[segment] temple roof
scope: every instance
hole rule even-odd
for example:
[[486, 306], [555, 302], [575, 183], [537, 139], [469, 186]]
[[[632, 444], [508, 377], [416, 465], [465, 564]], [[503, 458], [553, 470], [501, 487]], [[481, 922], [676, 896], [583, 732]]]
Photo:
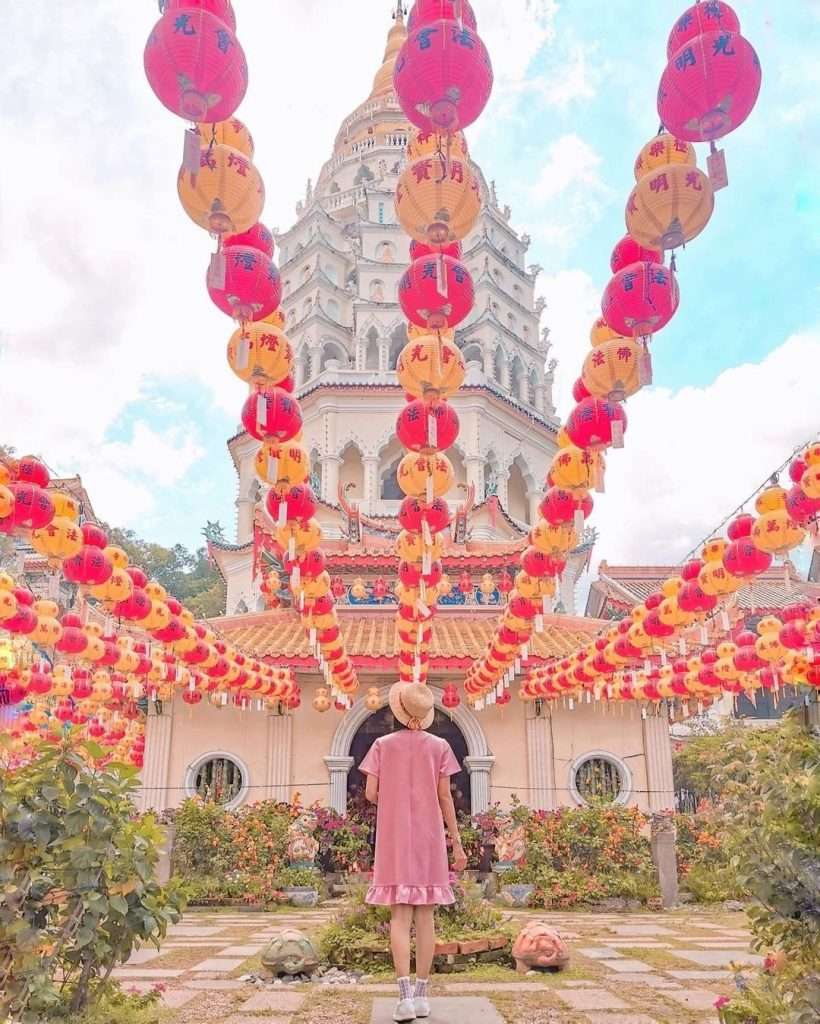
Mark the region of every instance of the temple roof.
[[[270, 612], [242, 615], [210, 620], [210, 624], [229, 641], [240, 646], [245, 653], [258, 658], [287, 662], [290, 667], [315, 668], [316, 663], [309, 650], [307, 635], [295, 610], [276, 610]], [[439, 669], [464, 669], [483, 653], [498, 623], [500, 608], [471, 606], [469, 612], [464, 609], [440, 609], [432, 621], [431, 667]], [[358, 668], [386, 668], [396, 657], [396, 605], [378, 607], [338, 606], [340, 626], [346, 650]], [[601, 628], [602, 623], [594, 619], [555, 615], [546, 617], [544, 633], [532, 635], [531, 659], [541, 661], [570, 654]]]
[[404, 22], [402, 5], [399, 1], [394, 17], [395, 22], [389, 31], [382, 64], [375, 76], [370, 99], [391, 92], [393, 88], [393, 77], [396, 58], [407, 36], [407, 31]]

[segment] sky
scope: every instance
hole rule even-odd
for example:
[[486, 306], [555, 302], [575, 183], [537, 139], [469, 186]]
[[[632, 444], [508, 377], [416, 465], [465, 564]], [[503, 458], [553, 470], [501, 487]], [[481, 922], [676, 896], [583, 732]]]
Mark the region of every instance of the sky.
[[[82, 4], [34, 0], [5, 11], [0, 47], [0, 117], [5, 143], [0, 180], [0, 442], [43, 455], [56, 474], [81, 473], [99, 517], [161, 543], [197, 544], [205, 521], [219, 519], [233, 535], [235, 476], [224, 442], [235, 430], [244, 391], [224, 359], [231, 323], [211, 305], [203, 286], [211, 242], [181, 211], [175, 188], [185, 125], [158, 104], [144, 77], [141, 52], [158, 12], [151, 0], [87, 0]], [[754, 490], [794, 447], [820, 431], [820, 63], [820, 0], [737, 0], [735, 8], [764, 68], [761, 96], [748, 122], [724, 140], [731, 186], [718, 194], [712, 223], [678, 258], [681, 310], [653, 344], [655, 384], [629, 401], [626, 447], [610, 455], [606, 495], [596, 496], [597, 558], [618, 562], [674, 563]], [[474, 0], [480, 30], [494, 62], [495, 92], [479, 123], [467, 132], [473, 156], [513, 210], [513, 226], [532, 235], [530, 259], [544, 268], [538, 282], [558, 366], [555, 401], [565, 417], [607, 279], [611, 247], [624, 233], [623, 212], [637, 152], [658, 129], [655, 95], [670, 28], [685, 6], [681, 0], [637, 4], [623, 0]], [[268, 196], [263, 221], [273, 228], [289, 228], [308, 177], [316, 179], [342, 120], [368, 95], [390, 25], [391, 0], [235, 0], [238, 29], [250, 66], [250, 90], [238, 114], [253, 131]]]

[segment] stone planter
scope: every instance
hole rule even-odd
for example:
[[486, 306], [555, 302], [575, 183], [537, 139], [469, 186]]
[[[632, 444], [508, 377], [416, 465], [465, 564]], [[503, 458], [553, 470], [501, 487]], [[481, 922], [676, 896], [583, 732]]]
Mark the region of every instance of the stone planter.
[[523, 883], [516, 883], [501, 886], [502, 900], [508, 905], [514, 907], [527, 907], [535, 887], [533, 884]]
[[289, 903], [294, 906], [303, 908], [314, 907], [319, 903], [319, 894], [318, 890], [308, 887], [285, 887], [282, 891], [287, 898]]

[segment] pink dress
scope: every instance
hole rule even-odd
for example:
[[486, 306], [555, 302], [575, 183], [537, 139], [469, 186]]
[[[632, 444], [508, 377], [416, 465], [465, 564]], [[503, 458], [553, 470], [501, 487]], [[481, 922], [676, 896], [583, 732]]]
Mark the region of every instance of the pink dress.
[[461, 770], [448, 742], [425, 731], [402, 729], [377, 739], [360, 765], [360, 771], [379, 778], [376, 843], [373, 884], [369, 889], [366, 899], [369, 904], [443, 905], [453, 903], [455, 899], [450, 883], [444, 824], [437, 794], [439, 778], [456, 774]]

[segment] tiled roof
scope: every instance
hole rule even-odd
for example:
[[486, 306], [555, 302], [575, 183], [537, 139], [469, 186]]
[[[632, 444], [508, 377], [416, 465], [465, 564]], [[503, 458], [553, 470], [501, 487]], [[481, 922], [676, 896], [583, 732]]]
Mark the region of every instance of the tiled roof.
[[[210, 624], [227, 639], [254, 657], [312, 663], [306, 635], [296, 612], [290, 610], [278, 611], [211, 620]], [[440, 610], [432, 622], [433, 634], [430, 654], [435, 667], [464, 667], [482, 654], [498, 622], [499, 609], [471, 608], [470, 612]], [[358, 666], [367, 667], [368, 661], [390, 659], [396, 656], [396, 634], [395, 605], [379, 610], [340, 607], [338, 611], [345, 648]], [[545, 659], [563, 656], [576, 650], [602, 624], [596, 620], [564, 616], [548, 616], [543, 633], [534, 635], [531, 647], [532, 658]]]

